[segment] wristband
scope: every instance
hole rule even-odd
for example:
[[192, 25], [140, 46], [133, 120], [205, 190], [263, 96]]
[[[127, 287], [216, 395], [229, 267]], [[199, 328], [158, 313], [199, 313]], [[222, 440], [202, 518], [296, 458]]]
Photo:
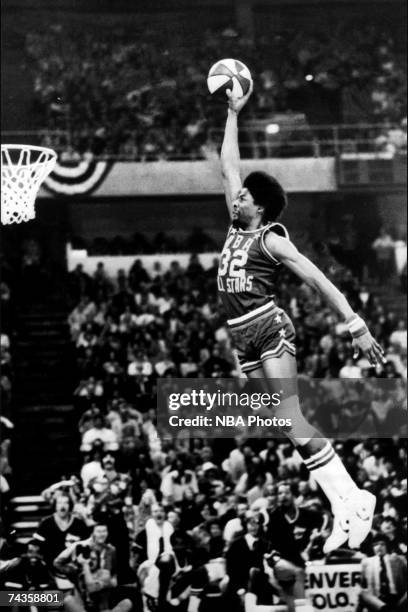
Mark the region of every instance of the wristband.
[[352, 338], [357, 338], [363, 335], [369, 331], [363, 319], [357, 315], [356, 315], [348, 321], [346, 323], [349, 333], [354, 337]]

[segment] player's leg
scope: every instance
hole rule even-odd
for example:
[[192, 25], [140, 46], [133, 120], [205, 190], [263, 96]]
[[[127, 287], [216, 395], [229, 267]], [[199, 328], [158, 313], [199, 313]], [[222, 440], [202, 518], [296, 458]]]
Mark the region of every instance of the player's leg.
[[[306, 421], [301, 411], [297, 389], [297, 366], [295, 356], [289, 350], [284, 352], [278, 357], [270, 357], [271, 350], [262, 356], [262, 370], [270, 393], [279, 393], [283, 391], [281, 404], [274, 408], [274, 415], [280, 418], [290, 419], [292, 425], [285, 433], [296, 447], [307, 467], [330, 501], [335, 519], [334, 529], [325, 546], [325, 552], [333, 550], [349, 539], [349, 545], [356, 547], [362, 542], [370, 531], [375, 504], [375, 497], [366, 491], [360, 491], [345, 468], [341, 460], [334, 450], [330, 442]], [[261, 372], [255, 371], [258, 377]]]
[[[307, 462], [324, 456], [327, 451], [331, 450], [331, 445], [325, 439], [318, 436], [315, 428], [308, 424], [301, 412], [297, 394], [293, 388], [291, 394], [289, 388], [297, 383], [290, 377], [293, 372], [292, 356], [288, 358], [279, 358], [276, 365], [274, 359], [269, 359], [265, 369], [260, 368], [249, 373], [248, 377], [259, 379], [263, 392], [274, 393], [289, 392], [289, 397], [283, 400], [280, 405], [273, 408], [274, 417], [290, 419], [292, 427], [284, 430], [285, 434], [296, 448], [307, 466], [326, 495], [330, 502], [334, 519], [334, 526], [331, 534], [325, 543], [324, 549], [326, 553], [337, 548], [346, 542], [349, 537], [349, 515], [341, 511], [344, 506], [341, 495], [344, 489], [352, 488], [354, 484], [350, 477], [343, 467], [346, 477], [346, 483], [339, 487], [341, 479], [339, 477], [338, 470], [330, 469], [330, 474], [317, 474], [317, 469], [308, 466]], [[298, 596], [303, 598], [304, 594], [300, 591]], [[272, 376], [271, 367], [277, 374]], [[332, 472], [336, 472], [335, 478]]]

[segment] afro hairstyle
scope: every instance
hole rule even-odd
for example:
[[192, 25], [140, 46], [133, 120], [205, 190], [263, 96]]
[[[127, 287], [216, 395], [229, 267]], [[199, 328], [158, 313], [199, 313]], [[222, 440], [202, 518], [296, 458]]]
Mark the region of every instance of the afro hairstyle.
[[260, 206], [264, 209], [263, 218], [263, 222], [269, 222], [276, 221], [283, 211], [287, 204], [287, 197], [285, 191], [277, 180], [273, 177], [264, 172], [256, 171], [249, 174], [244, 180], [243, 185], [250, 193], [254, 200], [255, 204]]

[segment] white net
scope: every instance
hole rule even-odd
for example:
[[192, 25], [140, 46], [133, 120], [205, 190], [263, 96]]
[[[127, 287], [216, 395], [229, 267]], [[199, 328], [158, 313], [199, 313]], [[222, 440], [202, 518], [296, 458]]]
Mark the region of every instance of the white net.
[[42, 147], [38, 147], [27, 145], [1, 145], [1, 224], [7, 224], [24, 222], [35, 218], [35, 200], [40, 186], [43, 181], [53, 169], [56, 163], [57, 155], [53, 150]]

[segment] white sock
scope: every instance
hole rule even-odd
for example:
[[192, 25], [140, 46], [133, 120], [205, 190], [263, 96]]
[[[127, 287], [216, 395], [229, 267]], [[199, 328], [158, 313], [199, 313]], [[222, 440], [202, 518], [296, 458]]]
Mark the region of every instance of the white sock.
[[323, 449], [308, 458], [303, 460], [306, 466], [310, 471], [313, 476], [328, 498], [333, 508], [346, 499], [358, 488], [344, 466], [340, 458], [335, 452], [331, 444], [327, 442]]

